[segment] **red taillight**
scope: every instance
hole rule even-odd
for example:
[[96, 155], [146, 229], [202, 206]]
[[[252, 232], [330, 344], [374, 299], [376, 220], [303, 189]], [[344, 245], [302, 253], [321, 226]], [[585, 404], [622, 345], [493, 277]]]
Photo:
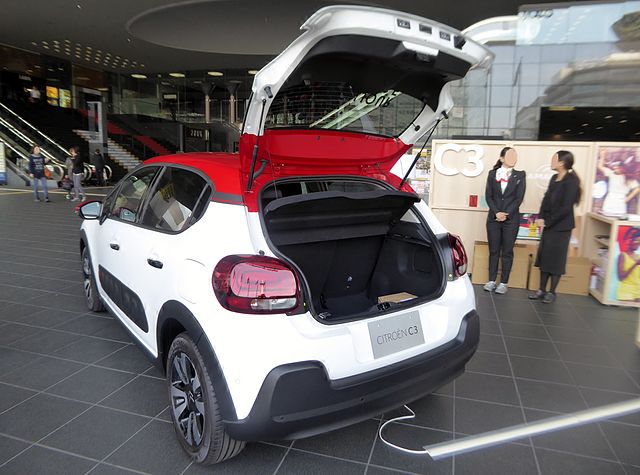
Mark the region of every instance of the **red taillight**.
[[449, 241], [451, 250], [454, 278], [461, 277], [466, 273], [468, 260], [464, 246], [459, 236], [455, 235], [449, 234]]
[[229, 310], [242, 313], [282, 313], [295, 309], [300, 303], [300, 293], [298, 281], [294, 272], [286, 263], [272, 257], [251, 255], [232, 255], [224, 258], [216, 265], [213, 276], [213, 287], [217, 298], [222, 306]]

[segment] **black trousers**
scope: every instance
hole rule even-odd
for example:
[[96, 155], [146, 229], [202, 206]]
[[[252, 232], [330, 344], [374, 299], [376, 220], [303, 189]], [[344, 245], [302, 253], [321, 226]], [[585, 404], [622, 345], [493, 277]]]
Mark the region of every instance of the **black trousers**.
[[97, 185], [99, 186], [103, 186], [105, 185], [104, 174], [104, 167], [100, 167], [96, 166], [96, 173]]
[[513, 261], [513, 251], [519, 227], [519, 220], [509, 220], [504, 222], [492, 221], [487, 222], [487, 235], [489, 246], [489, 281], [496, 281], [498, 270], [499, 259], [502, 258], [502, 269], [500, 282], [507, 284], [508, 282]]

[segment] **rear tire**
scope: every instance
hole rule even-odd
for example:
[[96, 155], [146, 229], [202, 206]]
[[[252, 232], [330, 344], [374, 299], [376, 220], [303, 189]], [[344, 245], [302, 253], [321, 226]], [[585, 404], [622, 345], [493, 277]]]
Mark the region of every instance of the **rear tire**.
[[196, 345], [185, 332], [175, 338], [168, 353], [166, 374], [170, 405], [170, 411], [177, 437], [182, 447], [196, 463], [208, 465], [218, 463], [236, 456], [244, 449], [246, 442], [232, 439], [225, 431], [219, 407], [213, 386], [202, 357]]
[[86, 303], [90, 310], [96, 312], [101, 312], [105, 311], [105, 307], [99, 295], [92, 266], [89, 250], [87, 246], [82, 249], [81, 257], [83, 276], [83, 283]]

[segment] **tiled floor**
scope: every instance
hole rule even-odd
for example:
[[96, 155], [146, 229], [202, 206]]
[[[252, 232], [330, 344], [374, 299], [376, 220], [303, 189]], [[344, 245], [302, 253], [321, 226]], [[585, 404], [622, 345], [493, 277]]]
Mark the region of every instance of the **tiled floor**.
[[[53, 203], [33, 203], [30, 193], [14, 193], [0, 187], [0, 473], [38, 474], [195, 473], [362, 474], [418, 473], [441, 474], [640, 474], [640, 413], [599, 424], [594, 424], [434, 462], [423, 456], [409, 456], [387, 447], [376, 438], [381, 417], [340, 431], [290, 443], [251, 443], [240, 456], [220, 466], [205, 468], [192, 465], [179, 447], [170, 424], [163, 380], [110, 315], [87, 312], [83, 301], [78, 251], [79, 221], [61, 195], [53, 195]], [[414, 448], [432, 443], [640, 396], [640, 351], [632, 344], [638, 311], [604, 307], [587, 297], [561, 296], [553, 306], [529, 302], [522, 291], [512, 290], [505, 296], [493, 296], [478, 289], [478, 308], [483, 320], [480, 348], [463, 376], [431, 396], [412, 404], [416, 419], [391, 426], [385, 435], [395, 443]], [[399, 410], [385, 417], [403, 413]]]

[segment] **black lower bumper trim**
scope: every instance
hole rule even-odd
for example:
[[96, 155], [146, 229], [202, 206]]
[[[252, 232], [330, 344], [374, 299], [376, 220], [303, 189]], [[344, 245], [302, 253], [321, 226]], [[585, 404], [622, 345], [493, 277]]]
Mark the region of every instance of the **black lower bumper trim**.
[[248, 417], [237, 421], [224, 421], [228, 435], [238, 440], [250, 441], [304, 438], [354, 424], [425, 396], [455, 378], [464, 371], [464, 367], [476, 350], [479, 339], [479, 318], [475, 309], [464, 316], [457, 338], [436, 349], [390, 366], [352, 377], [331, 381], [323, 365], [316, 361], [287, 364], [273, 369], [266, 377]]

